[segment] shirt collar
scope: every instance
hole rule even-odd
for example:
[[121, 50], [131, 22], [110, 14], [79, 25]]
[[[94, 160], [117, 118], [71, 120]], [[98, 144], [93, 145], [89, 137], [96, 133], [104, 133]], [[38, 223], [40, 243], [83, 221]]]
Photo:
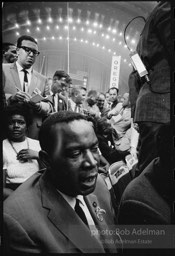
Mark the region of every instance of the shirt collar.
[[[17, 62], [19, 61], [16, 61], [16, 65], [17, 65], [18, 72], [22, 71], [24, 68]], [[28, 69], [26, 69], [30, 74], [32, 71], [32, 66]]]
[[61, 191], [57, 189], [57, 190], [63, 197], [72, 208], [73, 209], [75, 209], [76, 199], [76, 198], [79, 199], [80, 203], [83, 205], [85, 205], [85, 203], [82, 195], [78, 195], [77, 197], [72, 197], [65, 194], [61, 192], [59, 192]]

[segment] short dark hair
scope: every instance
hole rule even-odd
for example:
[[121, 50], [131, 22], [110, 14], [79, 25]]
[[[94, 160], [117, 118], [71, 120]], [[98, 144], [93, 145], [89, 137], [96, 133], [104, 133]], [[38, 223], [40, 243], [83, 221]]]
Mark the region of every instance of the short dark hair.
[[3, 126], [5, 133], [7, 132], [7, 128], [9, 119], [12, 115], [18, 114], [23, 116], [26, 122], [26, 124], [27, 128], [32, 122], [33, 116], [33, 112], [31, 108], [28, 104], [29, 103], [13, 103], [7, 106], [6, 106], [2, 114], [4, 115], [2, 116], [3, 122]]
[[4, 42], [2, 45], [2, 50], [3, 54], [7, 51], [9, 50], [10, 46], [17, 46], [15, 44], [8, 42]]
[[78, 94], [81, 90], [85, 90], [86, 92], [86, 88], [81, 85], [73, 85], [71, 92], [71, 96], [75, 96], [75, 94]]
[[43, 122], [39, 132], [39, 140], [41, 148], [48, 153], [49, 153], [49, 151], [53, 146], [53, 142], [51, 132], [51, 127], [56, 124], [59, 123], [69, 123], [75, 120], [87, 120], [86, 116], [82, 115], [82, 114], [70, 111], [61, 111], [54, 113], [47, 117], [44, 122]]
[[91, 97], [92, 96], [97, 97], [98, 94], [96, 90], [89, 90], [88, 95], [87, 93], [87, 97]]
[[23, 35], [17, 39], [17, 46], [18, 48], [21, 47], [22, 43], [22, 41], [27, 40], [28, 41], [35, 42], [33, 43], [37, 44], [37, 41], [32, 37], [28, 35]]
[[58, 70], [54, 73], [53, 77], [55, 77], [55, 76], [59, 78], [57, 79], [62, 79], [60, 78], [64, 77], [67, 79], [65, 81], [70, 84], [72, 83], [72, 80], [70, 76], [63, 70]]
[[118, 95], [119, 89], [115, 87], [110, 87], [112, 88], [109, 88], [108, 92], [109, 94], [110, 90], [114, 90], [114, 88], [117, 92]]

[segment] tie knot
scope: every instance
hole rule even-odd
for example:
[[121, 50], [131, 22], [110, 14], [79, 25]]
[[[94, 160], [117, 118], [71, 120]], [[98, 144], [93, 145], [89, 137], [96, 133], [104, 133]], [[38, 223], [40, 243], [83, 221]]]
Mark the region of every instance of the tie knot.
[[22, 69], [23, 72], [27, 74], [29, 73], [26, 69]]

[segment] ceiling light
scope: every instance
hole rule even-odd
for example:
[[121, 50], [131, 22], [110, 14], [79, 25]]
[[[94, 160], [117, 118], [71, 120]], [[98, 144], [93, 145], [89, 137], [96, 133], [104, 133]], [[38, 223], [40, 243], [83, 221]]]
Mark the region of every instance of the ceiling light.
[[129, 36], [126, 36], [127, 41], [129, 38]]
[[53, 35], [51, 39], [54, 40], [55, 38]]
[[119, 44], [120, 45], [123, 43], [120, 41]]
[[90, 25], [88, 24], [90, 23], [88, 19], [86, 22], [86, 25]]
[[106, 35], [106, 39], [109, 39], [111, 37], [108, 35]]
[[47, 28], [45, 29], [50, 30], [50, 27], [48, 26], [45, 27]]
[[19, 32], [16, 32], [16, 35], [19, 36]]
[[30, 30], [29, 29], [25, 30], [28, 32], [26, 33], [30, 33]]
[[64, 27], [65, 30], [68, 30], [68, 26], [66, 24]]
[[71, 23], [73, 22], [73, 19], [72, 18], [68, 18], [68, 22]]
[[111, 31], [111, 27], [107, 27], [109, 28], [106, 30]]
[[102, 37], [104, 37], [104, 34], [102, 32]]
[[31, 24], [30, 20], [27, 20], [26, 24], [27, 22], [27, 25], [31, 25]]
[[83, 39], [81, 39], [80, 42], [83, 42]]
[[105, 49], [105, 46], [103, 46], [102, 49]]
[[101, 24], [98, 26], [101, 28], [104, 26]]
[[45, 41], [46, 39], [44, 36], [43, 40]]
[[116, 55], [116, 52], [112, 53], [115, 55]]
[[84, 31], [84, 28], [82, 26], [81, 31]]
[[38, 27], [35, 29], [38, 31], [40, 31], [40, 28]]
[[49, 24], [50, 23], [54, 22], [53, 21], [53, 20], [50, 16], [48, 19]]
[[62, 36], [60, 36], [59, 39], [62, 40]]
[[96, 31], [92, 32], [95, 34], [96, 34]]
[[92, 29], [88, 29], [88, 33], [92, 33]]
[[116, 34], [116, 29], [113, 29], [112, 32], [114, 34]]
[[122, 32], [121, 33], [120, 31], [119, 36], [122, 36]]
[[86, 40], [85, 42], [87, 45], [88, 41], [88, 40]]
[[108, 52], [111, 52], [111, 49], [108, 49]]
[[61, 16], [59, 19], [59, 22], [62, 22], [63, 20]]
[[95, 45], [98, 47], [99, 47], [99, 44]]
[[77, 22], [77, 23], [81, 23], [81, 21], [78, 17]]
[[127, 45], [125, 43], [124, 48], [127, 48]]
[[19, 26], [16, 22], [15, 27], [18, 28], [19, 28]]
[[92, 45], [95, 46], [95, 43], [93, 41]]
[[136, 42], [135, 39], [132, 39], [131, 42], [133, 44], [137, 43]]
[[43, 21], [39, 18], [38, 17], [37, 23], [41, 24], [42, 22]]
[[115, 39], [114, 37], [112, 41], [113, 41], [114, 43]]
[[77, 38], [74, 38], [74, 41], [77, 41]]
[[94, 27], [97, 27], [98, 25], [97, 21], [96, 23], [95, 21], [93, 24]]
[[124, 62], [126, 62], [126, 59], [124, 59]]

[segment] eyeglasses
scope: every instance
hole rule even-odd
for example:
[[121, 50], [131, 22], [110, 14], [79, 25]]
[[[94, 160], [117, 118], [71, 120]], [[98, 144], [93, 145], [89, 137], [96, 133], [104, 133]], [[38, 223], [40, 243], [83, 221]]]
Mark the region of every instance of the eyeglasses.
[[41, 53], [40, 52], [31, 48], [24, 46], [20, 46], [20, 48], [24, 49], [29, 55], [31, 52], [36, 56], [37, 56]]

